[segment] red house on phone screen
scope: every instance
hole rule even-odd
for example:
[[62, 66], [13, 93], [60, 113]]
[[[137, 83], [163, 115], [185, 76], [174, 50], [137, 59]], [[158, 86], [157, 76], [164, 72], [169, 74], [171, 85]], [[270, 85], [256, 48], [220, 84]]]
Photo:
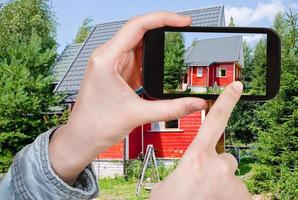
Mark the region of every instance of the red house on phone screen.
[[[95, 158], [94, 163], [95, 170], [99, 176], [114, 176], [123, 174], [125, 161], [139, 158], [143, 156], [146, 150], [147, 144], [153, 144], [156, 156], [159, 161], [163, 161], [166, 164], [170, 163], [175, 159], [179, 159], [183, 154], [196, 135], [201, 123], [205, 116], [205, 111], [191, 114], [176, 120], [163, 122], [156, 122], [145, 124], [134, 129], [124, 140], [113, 146]], [[57, 83], [54, 92], [68, 94], [64, 101], [71, 109], [75, 101], [84, 72], [90, 55], [93, 50], [107, 41], [122, 27], [126, 20], [113, 22], [102, 23], [95, 26], [93, 30], [83, 44], [79, 45], [68, 45], [58, 60], [53, 71], [59, 73]], [[215, 81], [219, 85], [223, 85], [233, 80], [234, 74], [233, 68], [236, 69], [237, 62], [231, 61], [219, 64], [217, 60], [213, 60], [217, 62], [209, 62], [204, 65], [195, 62], [189, 65], [190, 75], [194, 74], [187, 79], [187, 86], [196, 90], [196, 87], [201, 87], [200, 82], [204, 83], [207, 81], [208, 85], [214, 85]], [[208, 8], [198, 9], [180, 12], [180, 14], [192, 16], [192, 25], [199, 26], [225, 26], [224, 9], [222, 6], [217, 6]], [[208, 73], [215, 73], [220, 73], [221, 77], [216, 77], [216, 80], [206, 77]], [[193, 61], [193, 53], [197, 50], [194, 48], [188, 52], [187, 60]], [[145, 94], [139, 93], [140, 97], [146, 98]], [[215, 71], [211, 72], [211, 66], [215, 66]], [[229, 80], [225, 81], [223, 79], [224, 75]], [[216, 67], [221, 67], [221, 70], [218, 72]], [[228, 78], [232, 72], [232, 79]], [[224, 145], [223, 141], [219, 144]], [[105, 130], [97, 130], [100, 132]]]
[[244, 66], [243, 57], [243, 38], [240, 34], [235, 36], [223, 37], [224, 36], [200, 40], [196, 40], [193, 45], [186, 50], [185, 61], [187, 68], [186, 78], [184, 80], [183, 89], [189, 89], [193, 92], [198, 93], [215, 93], [217, 89], [221, 90], [230, 83], [234, 81], [239, 81], [241, 78], [241, 70]]

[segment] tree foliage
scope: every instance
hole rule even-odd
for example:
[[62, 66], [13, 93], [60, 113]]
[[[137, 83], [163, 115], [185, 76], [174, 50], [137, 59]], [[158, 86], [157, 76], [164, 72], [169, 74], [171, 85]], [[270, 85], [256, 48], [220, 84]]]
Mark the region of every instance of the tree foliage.
[[38, 135], [54, 125], [57, 120], [48, 115], [52, 106], [57, 106], [61, 97], [52, 94], [53, 89], [52, 84], [53, 79], [50, 73], [50, 69], [56, 57], [56, 44], [54, 36], [55, 30], [55, 24], [53, 20], [53, 16], [46, 0], [15, 0], [5, 5], [0, 12], [0, 89], [1, 96], [0, 101], [0, 172], [5, 172], [9, 167], [16, 152], [23, 148], [27, 144], [32, 142]]
[[[250, 125], [253, 124], [256, 119], [255, 113], [258, 109], [262, 103], [252, 102], [239, 102], [236, 106], [230, 118], [226, 131], [227, 139], [228, 143], [232, 144], [239, 143], [247, 145], [255, 141], [256, 137], [256, 132], [252, 129]], [[250, 47], [245, 40], [243, 44], [244, 67], [242, 70], [242, 76], [241, 80], [244, 85], [244, 93], [253, 93], [252, 87], [254, 89], [256, 94], [260, 90], [262, 86], [261, 84], [265, 84], [263, 81], [265, 80], [264, 71], [266, 68], [266, 54], [261, 51], [264, 47], [264, 40], [257, 43], [255, 47]]]
[[168, 91], [172, 91], [176, 89], [181, 84], [183, 75], [184, 75], [185, 70], [184, 59], [184, 54], [185, 50], [184, 39], [182, 34], [178, 32], [174, 32], [172, 33], [166, 33], [165, 38], [165, 45], [164, 66], [164, 89]]
[[47, 0], [15, 0], [11, 1], [2, 8], [0, 14], [0, 60], [1, 60], [8, 56], [7, 51], [7, 47], [15, 45], [18, 41], [14, 41], [17, 34], [22, 41], [30, 41], [33, 32], [42, 39], [41, 48], [44, 50], [49, 48], [53, 48], [56, 44], [55, 37], [55, 30], [56, 25], [54, 17], [51, 11], [51, 8]]
[[235, 25], [233, 17], [230, 17], [230, 20], [228, 26], [231, 27], [235, 27]]
[[251, 69], [252, 67], [251, 74], [251, 84], [248, 85], [249, 93], [253, 94], [254, 95], [262, 95], [266, 94], [266, 81], [267, 57], [267, 52], [266, 54], [267, 48], [267, 43], [265, 39], [261, 39], [256, 45], [253, 52], [251, 63]]
[[86, 38], [87, 38], [91, 31], [93, 27], [92, 23], [92, 19], [90, 18], [85, 18], [83, 22], [83, 23], [79, 29], [75, 39], [74, 42], [75, 43], [79, 44], [80, 43], [84, 42]]
[[298, 102], [298, 60], [297, 55], [298, 51], [297, 42], [298, 39], [297, 14], [293, 14], [291, 11], [283, 15], [279, 13], [276, 17], [273, 27], [279, 34], [282, 40], [282, 62], [281, 85], [280, 91], [277, 97], [261, 106], [256, 115], [258, 119], [253, 125], [253, 129], [258, 135], [254, 154], [257, 159], [252, 169], [252, 174], [247, 183], [251, 191], [257, 193], [272, 193], [274, 199], [295, 199], [298, 195], [297, 187], [298, 183]]

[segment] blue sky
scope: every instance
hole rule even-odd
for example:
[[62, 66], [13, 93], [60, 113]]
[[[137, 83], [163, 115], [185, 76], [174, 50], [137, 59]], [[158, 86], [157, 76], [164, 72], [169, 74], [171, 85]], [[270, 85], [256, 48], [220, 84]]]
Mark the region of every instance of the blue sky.
[[128, 19], [136, 15], [144, 14], [150, 12], [163, 10], [170, 11], [181, 11], [211, 6], [224, 5], [225, 7], [226, 22], [232, 15], [238, 27], [239, 26], [262, 26], [269, 27], [272, 23], [275, 14], [281, 10], [289, 8], [291, 6], [296, 12], [298, 9], [298, 3], [293, 0], [273, 0], [263, 1], [251, 0], [249, 1], [237, 0], [222, 1], [214, 0], [209, 1], [203, 0], [126, 0], [76, 0], [52, 0], [52, 6], [55, 13], [58, 24], [57, 29], [57, 40], [59, 44], [59, 48], [58, 51], [60, 52], [64, 49], [65, 45], [71, 43], [75, 36], [84, 18], [89, 17], [93, 19], [94, 24], [111, 21], [126, 19]]

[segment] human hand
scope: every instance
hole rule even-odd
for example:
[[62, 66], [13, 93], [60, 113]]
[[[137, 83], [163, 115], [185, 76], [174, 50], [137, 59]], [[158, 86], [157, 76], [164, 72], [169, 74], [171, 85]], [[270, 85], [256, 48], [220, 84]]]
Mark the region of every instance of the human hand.
[[236, 160], [232, 155], [227, 153], [217, 154], [215, 147], [220, 137], [224, 131], [231, 113], [236, 103], [240, 98], [243, 86], [240, 82], [234, 82], [229, 85], [219, 97], [207, 115], [196, 137], [188, 148], [176, 169], [163, 181], [156, 184], [151, 193], [151, 200], [158, 200], [162, 199], [171, 200], [203, 200], [207, 199], [234, 200], [247, 200], [252, 198], [244, 184], [234, 175], [238, 164]]
[[184, 17], [173, 13], [163, 12], [159, 12], [133, 18], [109, 41], [95, 50], [90, 57], [84, 76], [76, 102], [67, 124], [58, 129], [52, 138], [49, 149], [50, 159], [54, 170], [62, 179], [70, 184], [74, 182], [76, 178], [87, 165], [99, 154], [122, 139], [131, 132], [132, 129], [142, 124], [155, 121], [165, 121], [179, 118], [187, 114], [206, 108], [207, 104], [204, 100], [197, 98], [182, 98], [173, 100], [151, 101], [145, 100], [139, 97], [134, 91], [140, 86], [141, 78], [142, 48], [142, 39], [145, 32], [151, 29], [166, 26], [186, 26], [191, 24], [191, 17]]

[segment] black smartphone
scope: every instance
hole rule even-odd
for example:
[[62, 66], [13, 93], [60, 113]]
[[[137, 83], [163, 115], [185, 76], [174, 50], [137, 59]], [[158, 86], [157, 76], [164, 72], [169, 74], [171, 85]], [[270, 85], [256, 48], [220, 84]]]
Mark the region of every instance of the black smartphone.
[[169, 99], [183, 97], [199, 97], [208, 100], [216, 99], [226, 86], [233, 81], [241, 81], [244, 86], [243, 94], [240, 100], [248, 100], [261, 101], [271, 99], [278, 93], [280, 82], [280, 72], [281, 52], [280, 39], [278, 35], [274, 30], [267, 28], [239, 27], [164, 27], [148, 31], [144, 36], [143, 57], [143, 85], [145, 93], [152, 98], [157, 99]]

